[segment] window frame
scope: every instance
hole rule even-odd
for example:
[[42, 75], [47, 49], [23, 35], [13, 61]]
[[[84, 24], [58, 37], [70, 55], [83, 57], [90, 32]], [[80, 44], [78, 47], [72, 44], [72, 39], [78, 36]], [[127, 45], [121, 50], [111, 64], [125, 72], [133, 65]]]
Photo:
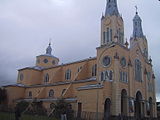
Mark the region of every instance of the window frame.
[[69, 69], [67, 69], [65, 73], [65, 80], [71, 80], [71, 70]]
[[52, 89], [51, 88], [48, 94], [48, 97], [51, 98], [55, 97], [54, 96], [54, 90]]
[[95, 77], [97, 74], [97, 64], [94, 64], [92, 67], [92, 77]]
[[134, 73], [135, 73], [134, 76], [135, 80], [139, 82], [143, 82], [142, 68], [142, 63], [139, 59], [135, 59], [135, 61], [134, 65], [135, 63], [134, 67], [135, 65], [134, 70], [135, 68]]
[[49, 83], [50, 78], [48, 73], [46, 73], [44, 77], [44, 82], [45, 84]]

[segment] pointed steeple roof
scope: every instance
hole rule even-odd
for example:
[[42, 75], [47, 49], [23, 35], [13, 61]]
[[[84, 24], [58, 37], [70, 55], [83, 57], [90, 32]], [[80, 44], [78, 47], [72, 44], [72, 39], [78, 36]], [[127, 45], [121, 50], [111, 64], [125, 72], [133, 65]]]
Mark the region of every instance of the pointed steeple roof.
[[137, 8], [136, 6], [136, 14], [133, 19], [133, 36], [134, 38], [138, 37], [139, 38], [144, 37], [142, 27], [142, 21], [139, 15], [138, 16]]
[[114, 15], [119, 16], [119, 13], [117, 5], [117, 0], [107, 0], [106, 11], [105, 12], [105, 16], [110, 16]]

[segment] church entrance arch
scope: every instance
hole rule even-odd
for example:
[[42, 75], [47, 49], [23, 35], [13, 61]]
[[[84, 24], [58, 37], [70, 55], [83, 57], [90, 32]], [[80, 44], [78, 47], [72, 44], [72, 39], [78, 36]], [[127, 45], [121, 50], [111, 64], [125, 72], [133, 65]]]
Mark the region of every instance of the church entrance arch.
[[149, 110], [150, 116], [152, 119], [153, 115], [153, 101], [151, 97], [149, 99]]
[[139, 120], [144, 116], [141, 114], [145, 114], [141, 112], [143, 112], [142, 96], [142, 95], [140, 91], [139, 90], [136, 94], [135, 107], [135, 116], [137, 120]]
[[111, 112], [111, 101], [108, 97], [105, 101], [104, 110], [104, 120], [110, 120]]
[[127, 98], [128, 100], [127, 96], [127, 92], [124, 88], [121, 92], [121, 115], [123, 116], [127, 116], [127, 105], [128, 101]]

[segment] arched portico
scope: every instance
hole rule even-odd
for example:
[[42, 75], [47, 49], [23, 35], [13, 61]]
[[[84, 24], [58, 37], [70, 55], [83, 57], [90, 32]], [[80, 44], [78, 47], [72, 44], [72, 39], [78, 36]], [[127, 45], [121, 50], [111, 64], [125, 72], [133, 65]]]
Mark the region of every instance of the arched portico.
[[149, 99], [149, 115], [152, 119], [153, 115], [153, 101], [151, 97]]
[[137, 120], [142, 119], [144, 116], [144, 103], [142, 101], [142, 95], [140, 91], [139, 90], [136, 94], [135, 107], [135, 116]]
[[121, 115], [123, 116], [127, 116], [127, 102], [128, 104], [127, 92], [124, 88], [121, 92]]

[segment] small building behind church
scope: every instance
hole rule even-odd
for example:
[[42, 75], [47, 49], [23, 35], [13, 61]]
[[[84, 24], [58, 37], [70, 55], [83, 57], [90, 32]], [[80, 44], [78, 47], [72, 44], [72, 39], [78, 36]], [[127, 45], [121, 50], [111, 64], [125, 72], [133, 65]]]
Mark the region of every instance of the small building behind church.
[[8, 105], [13, 106], [19, 101], [25, 100], [26, 101], [31, 102], [35, 99], [43, 102], [43, 106], [48, 109], [50, 109], [51, 103], [55, 102], [59, 98], [63, 98], [72, 104], [72, 108], [77, 112], [77, 116], [83, 117], [85, 113], [91, 114], [89, 119], [92, 120], [96, 119], [97, 112], [98, 114], [98, 120], [107, 120], [111, 117], [116, 118], [120, 115], [124, 116], [131, 119], [153, 118], [157, 118], [157, 113], [155, 85], [155, 76], [153, 71], [152, 60], [149, 56], [148, 49], [148, 41], [146, 37], [143, 32], [142, 25], [142, 20], [136, 10], [133, 20], [133, 34], [132, 34], [129, 42], [124, 39], [124, 22], [122, 17], [119, 12], [117, 4], [117, 0], [107, 0], [106, 9], [105, 13], [101, 19], [101, 39], [99, 47], [96, 48], [97, 52], [96, 57], [81, 60], [65, 64], [59, 64], [59, 58], [55, 56], [52, 51], [51, 43], [47, 48], [45, 54], [39, 55], [36, 58], [36, 64], [32, 67], [26, 67], [18, 70], [17, 84], [5, 86], [7, 91], [8, 99]]

